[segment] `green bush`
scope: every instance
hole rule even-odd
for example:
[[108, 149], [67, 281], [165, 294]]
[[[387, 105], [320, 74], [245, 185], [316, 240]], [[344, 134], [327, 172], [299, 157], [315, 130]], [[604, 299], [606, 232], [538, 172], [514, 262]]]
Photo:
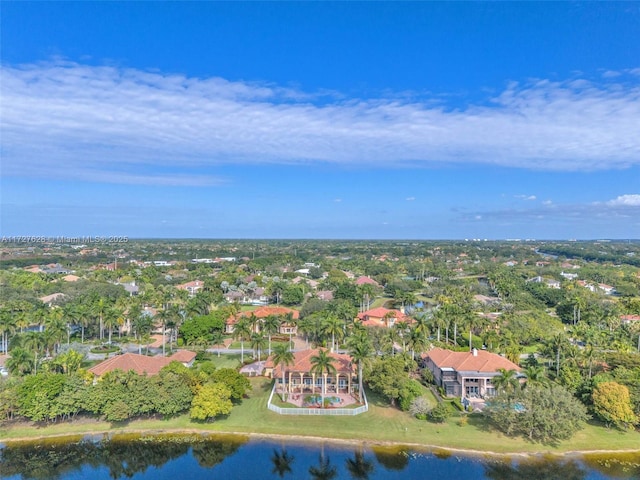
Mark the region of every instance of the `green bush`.
[[432, 421], [438, 423], [443, 423], [450, 417], [452, 413], [448, 405], [444, 402], [440, 402], [437, 406], [432, 409], [429, 415]]

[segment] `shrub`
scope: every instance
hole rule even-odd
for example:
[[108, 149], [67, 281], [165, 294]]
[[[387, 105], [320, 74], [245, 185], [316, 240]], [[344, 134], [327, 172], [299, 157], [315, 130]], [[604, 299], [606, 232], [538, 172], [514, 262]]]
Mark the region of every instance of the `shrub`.
[[426, 419], [431, 409], [431, 406], [427, 398], [423, 396], [421, 396], [414, 399], [411, 404], [409, 408], [410, 414], [419, 419], [424, 420]]
[[451, 415], [451, 411], [445, 402], [440, 402], [437, 406], [432, 409], [429, 414], [431, 420], [437, 423], [444, 423]]

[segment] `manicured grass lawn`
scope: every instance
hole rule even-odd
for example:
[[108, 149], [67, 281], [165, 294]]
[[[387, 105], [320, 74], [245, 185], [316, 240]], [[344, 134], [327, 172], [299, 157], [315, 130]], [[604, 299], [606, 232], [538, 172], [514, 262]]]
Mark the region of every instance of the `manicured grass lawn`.
[[437, 424], [412, 418], [407, 414], [389, 406], [382, 397], [368, 392], [369, 412], [354, 417], [282, 416], [268, 410], [266, 406], [272, 382], [260, 377], [251, 379], [253, 389], [250, 395], [226, 417], [212, 422], [203, 423], [191, 422], [187, 415], [167, 420], [141, 420], [122, 425], [113, 426], [108, 423], [89, 420], [81, 422], [59, 424], [41, 428], [29, 426], [18, 426], [3, 428], [0, 432], [0, 439], [93, 432], [135, 430], [199, 430], [207, 432], [278, 434], [305, 437], [322, 437], [378, 443], [385, 442], [500, 452], [562, 452], [582, 450], [619, 450], [640, 448], [640, 435], [636, 432], [626, 432], [589, 425], [570, 440], [554, 445], [535, 444], [519, 438], [510, 438], [496, 431], [479, 415], [470, 415], [468, 424], [459, 427], [457, 414], [443, 424]]
[[[219, 357], [216, 353], [208, 354], [207, 360], [212, 362], [216, 368], [240, 368], [240, 354], [226, 354], [222, 353]], [[245, 354], [245, 360], [247, 357]]]

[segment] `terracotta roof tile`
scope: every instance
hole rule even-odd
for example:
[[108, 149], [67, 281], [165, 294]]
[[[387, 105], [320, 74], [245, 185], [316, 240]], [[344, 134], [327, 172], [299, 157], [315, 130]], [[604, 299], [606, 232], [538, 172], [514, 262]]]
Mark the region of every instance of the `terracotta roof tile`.
[[427, 353], [426, 357], [430, 358], [439, 368], [449, 367], [459, 371], [494, 372], [501, 368], [509, 370], [513, 369], [520, 371], [520, 367], [502, 356], [482, 350], [477, 350], [477, 356], [470, 352], [452, 352], [454, 351], [438, 348], [434, 348]]
[[[308, 372], [311, 370], [312, 364], [311, 358], [317, 355], [320, 349], [312, 349], [302, 351], [294, 352], [294, 363], [286, 367], [286, 371], [299, 372]], [[332, 357], [334, 360], [333, 364], [336, 368], [338, 372], [353, 372], [353, 367], [350, 355], [328, 352], [328, 356]], [[274, 368], [273, 357], [269, 357], [266, 362], [265, 368]]]
[[294, 319], [299, 319], [299, 311], [292, 309], [284, 307], [272, 306], [263, 306], [254, 310], [242, 312], [238, 314], [227, 319], [226, 324], [233, 324], [237, 323], [238, 319], [242, 317], [251, 317], [252, 315], [258, 318], [265, 318], [272, 315], [279, 316], [283, 316], [291, 313]]

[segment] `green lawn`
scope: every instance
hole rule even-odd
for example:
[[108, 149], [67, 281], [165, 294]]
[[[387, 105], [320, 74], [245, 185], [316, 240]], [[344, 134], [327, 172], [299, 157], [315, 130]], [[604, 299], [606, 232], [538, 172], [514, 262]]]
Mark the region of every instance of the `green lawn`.
[[167, 420], [142, 420], [131, 422], [126, 425], [113, 427], [109, 423], [92, 421], [58, 424], [46, 427], [12, 426], [0, 430], [0, 439], [83, 433], [88, 432], [158, 430], [165, 432], [172, 430], [237, 433], [279, 434], [306, 437], [322, 437], [378, 443], [412, 444], [507, 453], [524, 452], [562, 452], [584, 450], [638, 450], [640, 446], [640, 435], [636, 432], [624, 432], [593, 425], [589, 425], [570, 440], [554, 445], [533, 444], [523, 439], [507, 437], [491, 428], [481, 415], [470, 415], [468, 425], [458, 426], [458, 414], [443, 424], [436, 424], [411, 418], [408, 414], [391, 407], [378, 395], [368, 393], [370, 411], [354, 417], [282, 416], [268, 410], [267, 403], [271, 388], [271, 382], [260, 377], [251, 379], [253, 390], [250, 395], [225, 418], [207, 423], [191, 422], [187, 415]]

